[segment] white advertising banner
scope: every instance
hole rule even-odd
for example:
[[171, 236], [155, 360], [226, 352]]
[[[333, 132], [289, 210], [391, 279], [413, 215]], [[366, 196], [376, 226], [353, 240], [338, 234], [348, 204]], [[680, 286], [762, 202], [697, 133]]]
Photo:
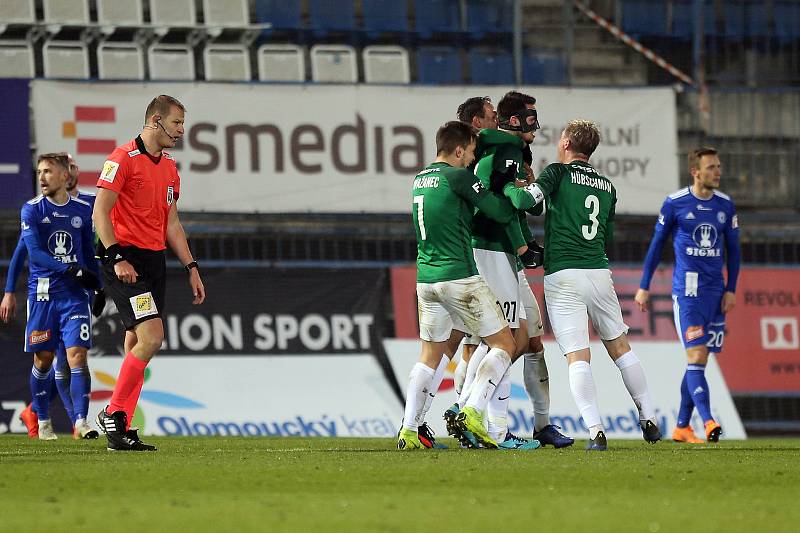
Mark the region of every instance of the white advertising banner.
[[[644, 367], [655, 408], [658, 422], [665, 439], [669, 439], [676, 424], [680, 400], [679, 388], [686, 365], [683, 347], [677, 342], [637, 342], [634, 348]], [[618, 369], [607, 355], [601, 343], [597, 342], [591, 344], [593, 374], [597, 389], [600, 412], [607, 436], [611, 439], [642, 439], [638, 424], [638, 413], [623, 383]], [[551, 402], [551, 422], [562, 427], [565, 435], [588, 440], [588, 433], [570, 393], [566, 361], [555, 342], [544, 342], [549, 375]], [[746, 434], [718, 365], [712, 357], [707, 367], [706, 375], [711, 393], [712, 413], [723, 429], [722, 439], [746, 439]], [[512, 385], [508, 420], [510, 431], [520, 436], [530, 438], [533, 430], [533, 417], [532, 406], [524, 387], [522, 360], [512, 366]], [[384, 345], [401, 387], [406, 388], [409, 372], [419, 358], [419, 340], [385, 340]], [[456, 400], [452, 382], [455, 365], [451, 363], [445, 376], [444, 386], [436, 396], [426, 420], [439, 436], [447, 435], [442, 415]], [[695, 411], [692, 425], [698, 437], [704, 435], [702, 421]]]
[[[134, 420], [143, 434], [189, 436], [217, 435], [226, 436], [253, 436], [394, 437], [402, 419], [403, 407], [389, 386], [374, 356], [368, 354], [341, 356], [204, 357], [157, 357], [150, 366]], [[91, 417], [107, 404], [122, 358], [91, 358], [90, 365], [93, 381]]]
[[[81, 168], [81, 187], [92, 187], [107, 155], [115, 146], [128, 142], [141, 131], [145, 109], [153, 95], [171, 94], [187, 107], [185, 138], [172, 152], [179, 164], [183, 181], [180, 203], [183, 210], [225, 212], [410, 212], [411, 177], [435, 158], [435, 132], [442, 123], [455, 118], [456, 107], [470, 96], [490, 95], [496, 104], [509, 87], [490, 86], [434, 87], [164, 83], [94, 83], [36, 80], [32, 82], [36, 147], [39, 152], [68, 151], [74, 154]], [[525, 87], [520, 89], [536, 97], [541, 126], [533, 146], [535, 171], [556, 160], [556, 143], [566, 122], [574, 118], [592, 119], [602, 127], [602, 143], [590, 161], [616, 184], [619, 200], [616, 212], [650, 214], [657, 211], [666, 195], [678, 188], [676, 112], [672, 88], [612, 89]]]

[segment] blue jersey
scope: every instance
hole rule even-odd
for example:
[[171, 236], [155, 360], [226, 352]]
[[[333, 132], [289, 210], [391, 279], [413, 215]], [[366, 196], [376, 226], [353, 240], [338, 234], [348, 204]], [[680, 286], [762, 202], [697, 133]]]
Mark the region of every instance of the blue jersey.
[[62, 205], [56, 204], [44, 196], [40, 196], [24, 204], [21, 213], [22, 238], [24, 241], [29, 255], [29, 275], [28, 292], [30, 301], [47, 301], [56, 296], [86, 298], [87, 294], [85, 290], [73, 277], [66, 274], [66, 270], [73, 264], [90, 270], [97, 275], [98, 271], [93, 248], [92, 207], [88, 202], [69, 196], [67, 202]]
[[[738, 219], [733, 202], [729, 196], [717, 191], [707, 200], [697, 198], [688, 186], [667, 197], [662, 207], [645, 263], [640, 288], [649, 289], [650, 281], [660, 259], [662, 248], [668, 236], [672, 236], [675, 259], [672, 288], [673, 295], [684, 297], [719, 297], [723, 291], [735, 292], [740, 260]], [[723, 276], [723, 267], [725, 260], [724, 248], [727, 253], [727, 284]]]
[[[22, 272], [24, 263], [28, 256], [27, 249], [24, 240], [21, 235], [9, 265], [5, 288], [5, 292], [14, 292], [16, 286], [16, 282]], [[96, 197], [96, 194], [79, 191], [77, 198], [86, 201], [93, 208]]]

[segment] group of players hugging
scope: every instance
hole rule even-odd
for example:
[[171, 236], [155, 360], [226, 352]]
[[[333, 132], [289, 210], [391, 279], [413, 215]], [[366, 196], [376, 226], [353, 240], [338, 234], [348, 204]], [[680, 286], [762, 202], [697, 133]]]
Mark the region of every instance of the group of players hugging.
[[[617, 193], [613, 184], [588, 162], [601, 141], [598, 125], [585, 119], [568, 121], [557, 142], [557, 159], [534, 179], [530, 146], [539, 127], [535, 97], [511, 90], [494, 107], [488, 97], [472, 97], [458, 107], [457, 120], [445, 123], [436, 133], [437, 159], [416, 175], [412, 186], [412, 215], [418, 246], [416, 287], [422, 355], [409, 374], [404, 417], [396, 445], [399, 450], [441, 448], [425, 420], [448, 364], [464, 341], [454, 380], [458, 400], [443, 413], [448, 431], [465, 448], [532, 450], [548, 444], [560, 449], [575, 443], [550, 421], [549, 379], [542, 341], [543, 320], [524, 269], [544, 266], [544, 297], [555, 340], [567, 361], [570, 391], [590, 436], [586, 449], [600, 452], [608, 449], [590, 362], [589, 321], [619, 370], [625, 386], [636, 407], [643, 439], [652, 444], [662, 439], [643, 366], [630, 345], [605, 250], [612, 239]], [[722, 167], [716, 149], [700, 148], [688, 155], [692, 184], [670, 195], [662, 205], [635, 301], [641, 312], [649, 309], [649, 284], [668, 236], [673, 238], [676, 260], [672, 287], [676, 328], [689, 360], [681, 388], [681, 404], [673, 441], [690, 443], [717, 442], [723, 430], [712, 415], [705, 366], [711, 353], [720, 353], [724, 337], [725, 314], [733, 308], [739, 267], [738, 220], [732, 199], [718, 191]], [[508, 431], [511, 364], [522, 357], [524, 384], [533, 405], [534, 432], [529, 440]], [[527, 224], [527, 214], [544, 217], [544, 247], [535, 241]], [[694, 434], [690, 423], [695, 406], [704, 423], [705, 441]], [[722, 276], [727, 257], [727, 282]]]

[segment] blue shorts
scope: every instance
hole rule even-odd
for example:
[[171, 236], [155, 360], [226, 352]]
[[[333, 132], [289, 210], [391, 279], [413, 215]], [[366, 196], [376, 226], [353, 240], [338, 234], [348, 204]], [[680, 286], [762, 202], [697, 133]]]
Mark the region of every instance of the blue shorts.
[[91, 339], [92, 335], [91, 313], [88, 296], [77, 297], [73, 296], [62, 296], [46, 301], [35, 301], [35, 297], [28, 300], [28, 316], [26, 328], [25, 352], [55, 351], [62, 342], [65, 348], [80, 346], [90, 349], [92, 345]]
[[722, 293], [704, 298], [690, 297], [673, 295], [673, 306], [676, 329], [684, 348], [706, 345], [710, 353], [718, 353], [722, 350], [725, 332], [725, 316], [721, 311]]

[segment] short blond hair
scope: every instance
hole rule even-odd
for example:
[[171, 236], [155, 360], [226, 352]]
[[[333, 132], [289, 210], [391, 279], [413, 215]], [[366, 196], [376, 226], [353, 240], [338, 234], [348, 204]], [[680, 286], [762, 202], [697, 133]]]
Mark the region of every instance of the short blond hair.
[[570, 141], [573, 153], [585, 155], [588, 159], [596, 149], [600, 142], [600, 131], [598, 125], [591, 121], [580, 119], [576, 119], [569, 122], [564, 130], [564, 136]]

